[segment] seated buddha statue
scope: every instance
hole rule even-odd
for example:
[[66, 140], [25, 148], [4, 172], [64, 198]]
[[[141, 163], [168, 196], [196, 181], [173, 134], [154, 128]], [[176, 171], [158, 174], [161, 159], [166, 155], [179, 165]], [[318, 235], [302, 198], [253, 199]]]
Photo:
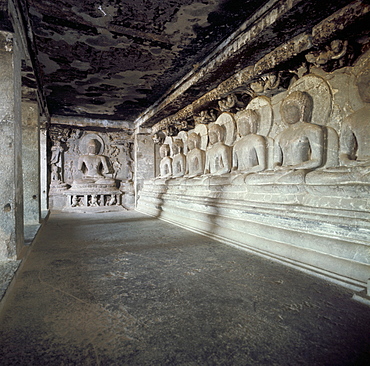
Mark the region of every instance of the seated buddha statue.
[[160, 147], [159, 151], [161, 158], [162, 158], [160, 162], [160, 171], [159, 178], [168, 178], [172, 176], [172, 158], [169, 156], [170, 152], [170, 147], [168, 144], [164, 144]]
[[209, 140], [210, 144], [206, 152], [206, 158], [204, 174], [217, 175], [222, 175], [230, 172], [231, 168], [231, 148], [224, 143], [225, 137], [225, 132], [226, 132], [224, 127], [215, 123], [209, 129]]
[[173, 178], [180, 177], [184, 176], [186, 167], [186, 157], [183, 153], [183, 141], [179, 139], [175, 139], [172, 146], [172, 176]]
[[241, 137], [234, 145], [233, 150], [233, 158], [232, 171], [236, 173], [251, 173], [261, 171], [266, 169], [267, 162], [266, 161], [266, 151], [267, 151], [265, 138], [257, 133], [260, 116], [255, 110], [247, 109], [237, 119], [237, 125], [238, 131]]
[[186, 174], [189, 178], [201, 175], [204, 173], [205, 161], [205, 150], [200, 149], [201, 141], [201, 136], [195, 132], [189, 134], [188, 139], [188, 148], [189, 150], [186, 157]]
[[274, 147], [274, 170], [262, 172], [246, 177], [245, 183], [262, 183], [266, 184], [281, 183], [295, 184], [304, 183], [307, 172], [319, 167], [323, 164], [324, 147], [324, 133], [322, 127], [311, 123], [311, 118], [313, 106], [313, 102], [311, 97], [308, 93], [299, 91], [294, 91], [285, 98], [281, 105], [281, 116], [287, 127], [276, 137]]
[[104, 156], [97, 154], [99, 143], [96, 139], [91, 139], [87, 145], [87, 154], [79, 156], [78, 164], [77, 169], [83, 173], [83, 178], [78, 180], [73, 183], [86, 184], [115, 184], [115, 180], [110, 178], [105, 177], [103, 174], [109, 173], [109, 170], [106, 159]]
[[359, 74], [356, 81], [356, 85], [360, 96], [364, 104], [361, 108], [348, 116], [344, 120], [341, 127], [339, 156], [340, 166], [326, 169], [319, 171], [313, 172], [307, 175], [307, 182], [311, 184], [317, 184], [370, 182], [370, 131], [369, 127], [370, 115], [370, 70], [366, 69]]

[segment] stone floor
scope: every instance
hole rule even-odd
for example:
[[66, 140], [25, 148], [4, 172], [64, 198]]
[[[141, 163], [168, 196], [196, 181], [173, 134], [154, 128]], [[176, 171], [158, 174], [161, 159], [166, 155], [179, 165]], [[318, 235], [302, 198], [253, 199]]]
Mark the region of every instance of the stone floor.
[[[12, 279], [20, 264], [21, 260], [10, 260], [8, 261], [0, 261], [0, 300], [2, 299]], [[24, 238], [25, 250], [23, 253], [27, 252], [28, 247], [34, 239], [41, 225], [37, 224], [38, 225], [24, 225]]]
[[370, 307], [352, 300], [350, 291], [319, 279], [171, 225], [135, 212], [80, 214], [53, 213], [39, 234], [27, 259], [18, 272], [16, 280], [7, 294], [0, 318], [0, 365], [221, 365], [370, 365]]

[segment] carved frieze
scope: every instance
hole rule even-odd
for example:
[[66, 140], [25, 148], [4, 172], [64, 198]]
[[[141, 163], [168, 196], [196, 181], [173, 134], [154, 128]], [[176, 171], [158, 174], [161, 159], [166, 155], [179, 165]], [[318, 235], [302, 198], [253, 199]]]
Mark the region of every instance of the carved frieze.
[[320, 68], [326, 72], [331, 72], [339, 68], [351, 65], [355, 58], [355, 54], [352, 46], [350, 46], [347, 40], [340, 40], [338, 39], [331, 41], [331, 43], [321, 50], [311, 51], [304, 56], [309, 64], [315, 67]]
[[[162, 163], [167, 162], [167, 166], [160, 175], [167, 178], [183, 176], [187, 178], [199, 175], [229, 175], [230, 183], [253, 185], [277, 185], [306, 184], [306, 176], [308, 185], [321, 184], [325, 181], [351, 183], [370, 181], [370, 176], [367, 172], [370, 168], [370, 154], [366, 150], [370, 143], [370, 134], [367, 127], [367, 119], [370, 103], [368, 87], [370, 78], [369, 50], [356, 63], [350, 70], [347, 68], [345, 80], [341, 68], [326, 74], [304, 73], [289, 86], [288, 90], [268, 97], [264, 95], [253, 98], [244, 109], [235, 108], [237, 100], [233, 95], [221, 102], [221, 108], [229, 110], [220, 114], [216, 120], [207, 124], [198, 124], [195, 129], [188, 132], [187, 139], [183, 135], [173, 134], [168, 142], [171, 146], [172, 154], [164, 152]], [[172, 163], [176, 156], [187, 159], [185, 175], [181, 167], [181, 174], [174, 173], [175, 169]], [[276, 87], [280, 82], [277, 75], [269, 81], [269, 88]], [[342, 116], [338, 117], [338, 103], [343, 103]], [[202, 156], [206, 157], [203, 174], [198, 170], [203, 164]], [[181, 148], [174, 149], [174, 141], [182, 142]], [[243, 177], [235, 180], [235, 174]], [[265, 84], [260, 92], [265, 92]]]

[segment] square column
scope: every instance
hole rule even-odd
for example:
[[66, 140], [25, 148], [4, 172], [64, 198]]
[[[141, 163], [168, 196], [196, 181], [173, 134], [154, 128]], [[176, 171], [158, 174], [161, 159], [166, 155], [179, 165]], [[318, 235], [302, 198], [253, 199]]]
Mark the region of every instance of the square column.
[[40, 160], [40, 199], [42, 219], [46, 216], [49, 208], [48, 201], [48, 170], [47, 147], [47, 131], [46, 127], [41, 127], [39, 131], [40, 145], [40, 150], [39, 154]]
[[40, 220], [40, 175], [39, 132], [38, 107], [37, 102], [22, 102], [22, 143], [23, 186], [24, 200], [24, 221], [25, 225], [34, 225], [39, 224]]
[[155, 176], [155, 149], [154, 142], [151, 136], [150, 131], [138, 128], [135, 132], [135, 139], [134, 143], [135, 155], [135, 173], [134, 177], [135, 193], [135, 207], [137, 202], [139, 193], [143, 186], [144, 180], [154, 178]]
[[0, 195], [0, 260], [4, 260], [15, 259], [20, 252], [24, 244], [23, 223], [23, 194], [22, 171], [22, 133], [21, 110], [21, 58], [18, 43], [13, 33], [9, 32], [0, 31], [0, 93], [1, 97], [0, 104]]

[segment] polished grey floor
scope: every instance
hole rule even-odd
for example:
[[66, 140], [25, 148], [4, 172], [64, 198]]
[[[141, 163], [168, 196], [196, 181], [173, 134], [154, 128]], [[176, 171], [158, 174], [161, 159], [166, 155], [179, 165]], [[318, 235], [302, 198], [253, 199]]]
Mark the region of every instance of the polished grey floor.
[[319, 279], [133, 211], [115, 213], [83, 214], [53, 213], [40, 233], [8, 294], [0, 316], [0, 365], [290, 365], [370, 365], [370, 307], [352, 300], [350, 291]]

